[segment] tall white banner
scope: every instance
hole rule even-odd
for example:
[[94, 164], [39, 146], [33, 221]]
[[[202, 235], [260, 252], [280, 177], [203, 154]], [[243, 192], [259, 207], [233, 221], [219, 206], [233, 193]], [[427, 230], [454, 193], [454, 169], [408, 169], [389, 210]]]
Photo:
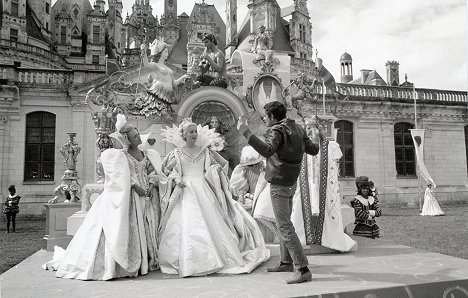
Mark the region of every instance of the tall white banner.
[[436, 186], [426, 167], [424, 160], [424, 141], [425, 129], [410, 129], [410, 130], [415, 148], [417, 163], [419, 167], [421, 176], [425, 180], [427, 184], [431, 183], [435, 188]]

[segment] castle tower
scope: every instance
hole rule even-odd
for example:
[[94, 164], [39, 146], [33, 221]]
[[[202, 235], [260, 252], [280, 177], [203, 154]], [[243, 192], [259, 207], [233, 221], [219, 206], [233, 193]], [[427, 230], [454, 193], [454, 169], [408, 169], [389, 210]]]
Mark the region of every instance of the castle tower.
[[2, 2], [2, 6], [0, 8], [2, 8], [1, 19], [1, 25], [0, 38], [25, 43], [27, 43], [26, 20], [26, 0], [12, 0], [8, 1], [4, 0], [0, 0]]
[[399, 63], [396, 61], [387, 61], [386, 65], [387, 73], [387, 84], [390, 86], [399, 86]]
[[44, 0], [42, 1], [29, 1], [28, 3], [35, 14], [40, 23], [39, 25], [41, 30], [41, 32], [50, 42], [51, 36], [51, 0]]
[[312, 60], [313, 51], [312, 48], [312, 25], [310, 21], [309, 13], [307, 7], [307, 0], [294, 0], [294, 10], [291, 14], [292, 16], [290, 24], [290, 42], [292, 47], [295, 51], [295, 58], [299, 58], [308, 60]]
[[109, 37], [109, 41], [116, 47], [112, 49], [117, 59], [121, 56], [124, 47], [123, 43], [122, 34], [123, 23], [122, 16], [122, 12], [123, 6], [121, 0], [109, 0], [109, 6], [107, 24], [107, 33]]
[[237, 0], [227, 0], [226, 3], [226, 44], [225, 55], [226, 59], [230, 59], [231, 56], [237, 47], [238, 43], [237, 24]]
[[101, 9], [100, 5], [96, 2], [94, 6], [94, 10], [89, 11], [86, 16], [87, 16], [88, 28], [88, 36], [86, 49], [85, 64], [98, 64], [105, 65], [105, 43], [106, 21], [106, 15]]
[[179, 38], [179, 28], [177, 20], [177, 0], [164, 0], [164, 41], [171, 46], [170, 47], [169, 52], [171, 52], [173, 47], [177, 42]]
[[250, 35], [251, 43], [253, 46], [253, 41], [257, 32], [260, 26], [265, 26], [265, 31], [270, 37], [270, 47], [272, 47], [274, 42], [273, 38], [273, 34], [276, 30], [277, 25], [276, 22], [277, 16], [280, 12], [280, 9], [276, 1], [264, 0], [251, 0], [247, 6], [249, 10], [250, 14]]
[[351, 55], [346, 52], [340, 57], [341, 71], [341, 83], [348, 83], [352, 81], [353, 80], [353, 76], [352, 59]]

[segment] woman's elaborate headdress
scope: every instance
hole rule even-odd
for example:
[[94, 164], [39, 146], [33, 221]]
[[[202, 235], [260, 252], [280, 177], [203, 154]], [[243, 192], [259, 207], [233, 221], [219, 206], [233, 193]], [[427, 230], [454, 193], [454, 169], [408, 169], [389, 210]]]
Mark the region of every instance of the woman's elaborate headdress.
[[170, 45], [167, 44], [163, 41], [158, 41], [156, 38], [150, 45], [151, 55], [155, 55], [163, 51], [163, 50]]
[[168, 142], [179, 148], [185, 146], [185, 140], [183, 140], [182, 135], [183, 131], [188, 127], [192, 125], [197, 125], [197, 131], [198, 135], [196, 145], [205, 148], [209, 146], [215, 138], [219, 138], [219, 133], [217, 133], [212, 129], [207, 126], [202, 127], [202, 126], [191, 121], [191, 119], [184, 119], [179, 126], [174, 125], [171, 127], [167, 127], [162, 130], [161, 136], [165, 138], [162, 140]]
[[133, 126], [127, 123], [126, 118], [124, 114], [117, 114], [116, 118], [117, 118], [115, 126], [116, 130], [115, 132], [110, 134], [109, 136], [117, 140], [125, 150], [128, 147], [129, 143], [127, 138], [126, 137], [126, 133], [131, 130]]

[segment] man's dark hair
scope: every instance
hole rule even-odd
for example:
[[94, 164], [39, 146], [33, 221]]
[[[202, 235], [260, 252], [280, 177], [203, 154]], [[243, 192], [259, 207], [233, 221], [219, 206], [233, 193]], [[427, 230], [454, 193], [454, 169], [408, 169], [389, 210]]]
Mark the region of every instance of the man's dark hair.
[[217, 41], [215, 36], [213, 34], [209, 33], [205, 33], [202, 38], [202, 42], [203, 41], [206, 39], [210, 41], [215, 45], [217, 45]]
[[266, 112], [267, 116], [272, 115], [278, 121], [282, 120], [287, 117], [286, 116], [287, 110], [284, 104], [278, 101], [273, 101], [268, 103], [264, 106], [265, 114]]

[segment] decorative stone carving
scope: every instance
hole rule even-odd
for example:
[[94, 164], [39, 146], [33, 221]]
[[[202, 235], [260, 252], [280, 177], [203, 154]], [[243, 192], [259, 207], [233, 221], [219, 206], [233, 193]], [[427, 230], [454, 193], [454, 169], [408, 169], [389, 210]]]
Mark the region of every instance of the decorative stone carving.
[[64, 162], [67, 168], [67, 169], [62, 177], [62, 183], [54, 189], [55, 197], [47, 202], [53, 204], [57, 203], [61, 197], [65, 197], [64, 203], [72, 202], [76, 202], [79, 200], [78, 193], [80, 193], [80, 185], [78, 181], [78, 175], [76, 169], [77, 157], [81, 150], [81, 148], [74, 140], [76, 133], [67, 133], [69, 136], [69, 141], [63, 145], [59, 152], [64, 156], [65, 160]]

